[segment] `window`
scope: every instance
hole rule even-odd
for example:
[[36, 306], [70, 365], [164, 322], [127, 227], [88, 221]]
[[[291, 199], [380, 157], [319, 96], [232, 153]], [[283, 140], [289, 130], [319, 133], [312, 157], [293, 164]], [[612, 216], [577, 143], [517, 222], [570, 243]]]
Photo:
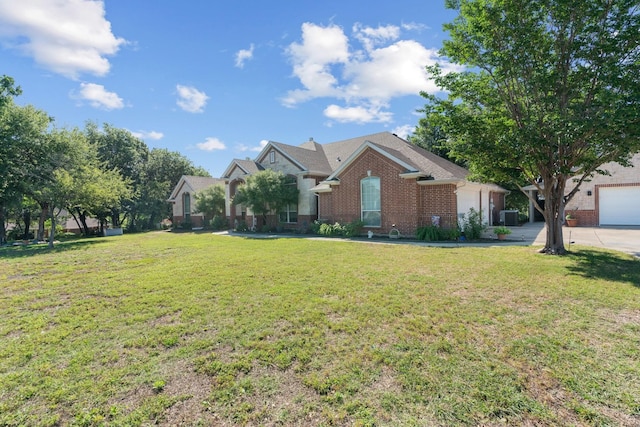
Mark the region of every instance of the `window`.
[[183, 216], [185, 221], [187, 221], [190, 219], [191, 207], [191, 203], [190, 194], [188, 193], [184, 193], [183, 196]]
[[365, 227], [380, 227], [381, 225], [380, 181], [380, 177], [368, 177], [361, 180], [361, 217]]
[[285, 209], [279, 213], [279, 221], [283, 223], [296, 223], [297, 221], [297, 205], [295, 204], [288, 204]]
[[[297, 223], [297, 218], [298, 209], [297, 203], [289, 203], [279, 214], [279, 221], [283, 223]], [[287, 175], [285, 185], [297, 188], [297, 178], [292, 175]]]
[[270, 163], [275, 163], [276, 159], [275, 161], [275, 150], [274, 152], [273, 150], [269, 152], [269, 157]]

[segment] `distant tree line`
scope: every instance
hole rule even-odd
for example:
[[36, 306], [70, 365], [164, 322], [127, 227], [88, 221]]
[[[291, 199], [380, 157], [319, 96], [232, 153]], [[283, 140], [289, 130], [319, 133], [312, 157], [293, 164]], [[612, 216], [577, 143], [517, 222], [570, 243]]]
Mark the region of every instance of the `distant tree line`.
[[193, 165], [191, 161], [179, 153], [157, 148], [150, 149], [144, 142], [126, 130], [104, 123], [101, 128], [96, 123], [87, 122], [84, 129], [59, 127], [55, 126], [54, 119], [45, 112], [30, 105], [18, 106], [13, 99], [21, 94], [21, 90], [10, 76], [1, 76], [0, 81], [0, 245], [7, 242], [7, 226], [12, 223], [14, 237], [27, 239], [32, 236], [42, 241], [45, 236], [45, 228], [53, 230], [49, 237], [52, 245], [58, 214], [63, 209], [73, 217], [84, 234], [90, 234], [87, 218], [98, 218], [101, 230], [108, 225], [134, 231], [153, 229], [163, 219], [171, 216], [171, 207], [167, 200], [172, 189], [183, 174], [209, 176], [208, 171]]

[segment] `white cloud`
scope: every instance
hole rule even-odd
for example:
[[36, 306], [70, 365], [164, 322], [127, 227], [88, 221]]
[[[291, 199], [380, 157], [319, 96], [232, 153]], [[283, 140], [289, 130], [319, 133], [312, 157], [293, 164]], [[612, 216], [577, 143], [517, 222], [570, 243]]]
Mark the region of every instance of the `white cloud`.
[[[414, 23], [398, 26], [390, 25], [370, 27], [357, 23], [352, 27], [353, 34], [351, 39], [346, 36], [342, 28], [332, 25], [324, 27], [311, 23], [304, 23], [302, 27], [302, 41], [290, 44], [286, 52], [292, 64], [294, 76], [299, 80], [301, 87], [288, 91], [281, 101], [285, 106], [292, 107], [300, 103], [319, 98], [331, 98], [344, 101], [346, 105], [340, 106], [334, 102], [324, 110], [324, 115], [336, 121], [364, 123], [392, 121], [392, 114], [387, 111], [389, 103], [393, 98], [411, 95], [418, 96], [421, 91], [435, 93], [440, 91], [429, 78], [424, 67], [440, 63], [445, 73], [455, 68], [439, 56], [436, 49], [429, 49], [416, 41], [401, 39], [401, 30], [416, 30], [424, 27]], [[352, 47], [359, 44], [360, 49]]]
[[345, 88], [345, 92], [348, 97], [388, 100], [394, 97], [409, 95], [418, 95], [422, 90], [433, 94], [439, 90], [433, 82], [428, 79], [425, 66], [435, 64], [439, 59], [436, 49], [428, 49], [417, 42], [410, 40], [402, 40], [388, 46], [372, 50], [366, 60], [350, 63], [346, 68], [344, 76], [349, 83]]
[[412, 31], [416, 31], [420, 32], [421, 31], [430, 29], [430, 27], [424, 24], [423, 24], [412, 22], [408, 23], [402, 23], [402, 25], [401, 26], [403, 30]]
[[104, 57], [116, 54], [120, 46], [127, 42], [122, 38], [118, 38], [112, 33], [110, 22], [105, 19], [104, 3], [100, 1], [80, 0], [55, 1], [47, 0], [0, 0], [0, 38], [8, 40], [12, 47], [31, 57], [42, 66], [57, 73], [76, 79], [82, 73], [88, 73], [100, 76], [107, 74], [110, 68], [110, 62]]
[[194, 87], [189, 86], [185, 86], [178, 84], [176, 87], [178, 95], [177, 105], [185, 111], [193, 113], [198, 113], [203, 112], [209, 97], [205, 93], [198, 90]]
[[105, 89], [104, 86], [92, 83], [81, 83], [79, 93], [72, 94], [72, 97], [80, 100], [87, 101], [92, 107], [107, 110], [120, 109], [124, 107], [124, 101], [114, 92], [110, 92]]
[[341, 28], [334, 25], [323, 27], [310, 23], [303, 23], [302, 28], [302, 43], [293, 43], [287, 48], [287, 52], [293, 65], [293, 73], [300, 81], [305, 88], [304, 90], [291, 90], [283, 100], [284, 105], [291, 106], [317, 97], [334, 96], [339, 96], [340, 92], [336, 87], [338, 81], [332, 73], [331, 66], [337, 64], [345, 64], [349, 59], [348, 39]]
[[267, 140], [261, 140], [258, 146], [249, 147], [249, 146], [242, 144], [237, 147], [239, 151], [244, 152], [248, 151], [255, 152], [260, 152], [267, 145], [269, 141]]
[[377, 45], [383, 44], [389, 41], [397, 40], [400, 35], [400, 28], [392, 25], [384, 26], [380, 26], [376, 28], [362, 26], [360, 23], [356, 23], [353, 27], [354, 36], [362, 43], [366, 51], [369, 52]]
[[200, 150], [207, 151], [223, 150], [227, 148], [226, 147], [224, 143], [217, 138], [212, 137], [206, 138], [205, 142], [195, 144]]
[[154, 131], [147, 131], [141, 130], [137, 132], [130, 132], [136, 137], [145, 140], [159, 140], [163, 138], [164, 134], [160, 132]]
[[246, 61], [253, 58], [254, 45], [252, 44], [251, 44], [249, 49], [247, 50], [239, 50], [236, 54], [235, 66], [239, 68], [243, 68]]
[[343, 107], [333, 104], [327, 107], [324, 111], [324, 115], [328, 118], [342, 123], [353, 122], [361, 124], [367, 123], [378, 122], [383, 123], [390, 122], [393, 117], [393, 113], [381, 111], [379, 107], [366, 107], [362, 106], [352, 107]]
[[406, 139], [407, 139], [408, 136], [412, 134], [415, 129], [415, 125], [411, 125], [407, 124], [405, 125], [399, 126], [395, 128], [390, 132], [394, 134], [395, 134], [401, 138]]

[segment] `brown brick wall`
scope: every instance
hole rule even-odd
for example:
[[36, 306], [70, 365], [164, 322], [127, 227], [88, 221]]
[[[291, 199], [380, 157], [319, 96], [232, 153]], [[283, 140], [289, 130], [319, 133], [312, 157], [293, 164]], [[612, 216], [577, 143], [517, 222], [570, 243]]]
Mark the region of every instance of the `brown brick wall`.
[[381, 227], [364, 228], [378, 234], [386, 234], [395, 225], [403, 235], [414, 235], [419, 226], [430, 224], [432, 215], [441, 216], [441, 226], [456, 225], [456, 185], [418, 186], [415, 179], [402, 179], [399, 174], [406, 172], [401, 166], [373, 150], [368, 149], [353, 163], [340, 174], [340, 184], [332, 187], [332, 192], [319, 194], [319, 218], [333, 222], [347, 223], [359, 219], [361, 214], [360, 182], [371, 170], [371, 176], [379, 177], [381, 186]]
[[578, 219], [578, 226], [584, 226], [589, 227], [598, 225], [598, 218], [597, 211], [593, 210], [565, 210], [565, 215], [571, 214], [572, 217]]
[[440, 226], [446, 228], [454, 228], [457, 224], [457, 217], [456, 184], [445, 184], [443, 185], [436, 185], [420, 186], [420, 221], [419, 226], [432, 225], [432, 216], [440, 216]]

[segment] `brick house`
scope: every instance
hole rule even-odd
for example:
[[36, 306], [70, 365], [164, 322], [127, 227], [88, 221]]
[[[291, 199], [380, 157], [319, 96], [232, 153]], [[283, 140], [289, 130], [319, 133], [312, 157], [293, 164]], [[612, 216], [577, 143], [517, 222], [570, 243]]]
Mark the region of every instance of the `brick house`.
[[[600, 169], [608, 171], [609, 175], [596, 174], [590, 181], [582, 183], [580, 189], [565, 208], [565, 213], [578, 219], [578, 226], [640, 226], [640, 153], [636, 153], [631, 160], [632, 167], [626, 167], [614, 162], [603, 165]], [[541, 214], [530, 204], [530, 221], [543, 221]], [[532, 197], [537, 198], [537, 191], [535, 187], [529, 186], [524, 189], [529, 191]], [[573, 188], [574, 183], [570, 179], [566, 186], [569, 190]]]
[[213, 186], [218, 185], [224, 186], [226, 181], [216, 178], [199, 176], [183, 175], [174, 188], [168, 200], [172, 204], [173, 214], [173, 223], [177, 225], [183, 222], [191, 222], [192, 227], [204, 227], [204, 215], [195, 211], [195, 200], [194, 195], [198, 192]]
[[299, 204], [272, 216], [270, 225], [281, 224], [288, 228], [305, 229], [316, 219], [331, 222], [347, 223], [356, 220], [364, 220], [366, 231], [384, 235], [394, 226], [404, 235], [414, 235], [418, 227], [431, 224], [436, 220], [442, 227], [454, 227], [460, 216], [473, 208], [483, 213], [483, 220], [491, 225], [499, 223], [499, 211], [504, 209], [505, 190], [496, 185], [476, 183], [466, 180], [469, 171], [388, 132], [374, 134], [321, 145], [312, 139], [298, 146], [269, 141], [255, 160], [233, 160], [222, 177], [226, 183], [226, 213], [231, 225], [238, 221], [246, 221], [250, 226], [262, 227], [247, 208], [233, 204], [233, 196], [249, 175], [268, 168], [280, 171], [293, 179], [300, 191]]

